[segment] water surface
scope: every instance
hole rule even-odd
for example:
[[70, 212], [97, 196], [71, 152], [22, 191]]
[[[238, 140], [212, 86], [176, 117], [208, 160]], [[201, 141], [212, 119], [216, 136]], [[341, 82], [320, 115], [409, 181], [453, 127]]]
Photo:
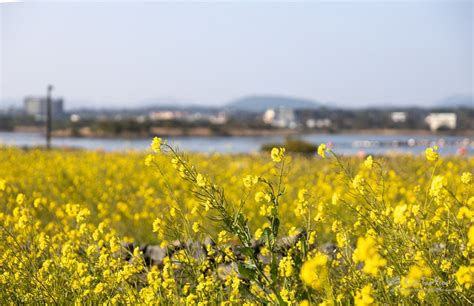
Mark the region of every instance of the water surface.
[[[325, 143], [331, 144], [334, 150], [341, 154], [355, 154], [363, 152], [369, 154], [382, 154], [390, 152], [395, 152], [420, 154], [427, 146], [439, 145], [441, 154], [456, 154], [462, 151], [469, 155], [474, 155], [474, 139], [469, 137], [449, 136], [388, 135], [373, 135], [367, 134], [363, 135], [351, 134], [312, 134], [299, 137], [313, 144]], [[263, 144], [270, 143], [284, 143], [284, 137], [276, 136], [261, 136], [257, 137], [170, 137], [166, 140], [171, 144], [177, 146], [184, 151], [196, 152], [245, 153], [258, 152]], [[81, 148], [91, 150], [120, 151], [135, 150], [146, 150], [149, 146], [151, 139], [91, 138], [82, 138], [67, 137], [63, 138], [52, 138], [53, 147], [60, 147]], [[44, 135], [40, 133], [26, 133], [0, 132], [0, 144], [10, 146], [31, 147], [44, 145], [45, 141]]]

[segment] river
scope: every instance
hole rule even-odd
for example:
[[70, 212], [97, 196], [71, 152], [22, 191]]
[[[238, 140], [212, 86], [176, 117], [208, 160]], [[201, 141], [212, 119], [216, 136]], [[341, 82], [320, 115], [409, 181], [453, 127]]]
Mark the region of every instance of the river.
[[[470, 137], [445, 136], [388, 135], [352, 134], [313, 134], [309, 135], [303, 135], [299, 138], [315, 144], [324, 143], [331, 144], [334, 150], [341, 154], [356, 154], [362, 152], [368, 154], [384, 154], [390, 152], [395, 152], [420, 154], [427, 146], [438, 145], [440, 154], [447, 155], [457, 154], [461, 152], [468, 155], [474, 155], [474, 139]], [[267, 137], [261, 137], [170, 137], [166, 140], [171, 144], [177, 146], [180, 150], [194, 152], [246, 153], [258, 152], [264, 143], [284, 143], [284, 137], [277, 136]], [[63, 138], [52, 138], [53, 147], [60, 147], [79, 148], [91, 150], [119, 151], [136, 150], [144, 150], [149, 147], [151, 139], [138, 138], [134, 139], [110, 138], [103, 139], [99, 138], [80, 138], [67, 137]], [[31, 147], [44, 145], [44, 135], [40, 133], [30, 133], [0, 132], [0, 144], [8, 146]]]

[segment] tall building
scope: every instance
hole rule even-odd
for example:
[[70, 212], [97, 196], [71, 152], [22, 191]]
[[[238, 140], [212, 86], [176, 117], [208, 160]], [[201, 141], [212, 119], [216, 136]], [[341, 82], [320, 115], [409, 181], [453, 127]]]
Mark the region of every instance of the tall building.
[[[36, 120], [41, 121], [46, 120], [47, 110], [47, 102], [45, 97], [26, 97], [24, 100], [24, 108], [25, 114], [29, 115], [34, 116]], [[63, 106], [63, 101], [62, 97], [57, 99], [52, 99], [51, 112], [53, 117], [61, 117], [64, 115]]]

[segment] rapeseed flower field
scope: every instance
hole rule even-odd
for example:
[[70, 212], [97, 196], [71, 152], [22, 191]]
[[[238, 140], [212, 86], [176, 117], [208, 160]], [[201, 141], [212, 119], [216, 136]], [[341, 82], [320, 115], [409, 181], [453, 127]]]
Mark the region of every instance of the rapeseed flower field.
[[219, 155], [183, 154], [159, 138], [154, 138], [149, 155], [137, 152], [119, 153], [79, 151], [0, 148], [0, 300], [2, 304], [80, 304], [249, 305], [272, 304], [305, 305], [438, 304], [474, 304], [474, 208], [473, 179], [474, 159], [470, 157], [440, 157], [435, 146], [419, 156], [400, 155], [395, 156], [341, 157], [322, 144], [312, 157], [287, 154], [284, 148], [274, 148], [269, 155]]

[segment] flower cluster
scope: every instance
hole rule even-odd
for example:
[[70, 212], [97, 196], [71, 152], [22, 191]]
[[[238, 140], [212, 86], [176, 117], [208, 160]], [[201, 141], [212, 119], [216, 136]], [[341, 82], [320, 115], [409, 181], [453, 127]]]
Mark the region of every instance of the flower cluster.
[[368, 156], [365, 160], [355, 156], [340, 157], [324, 144], [315, 152], [324, 158], [291, 155], [282, 148], [274, 148], [271, 153], [248, 156], [183, 154], [159, 138], [153, 138], [149, 154], [53, 150], [49, 151], [0, 148], [0, 275], [0, 299], [6, 304], [122, 304], [237, 305], [285, 304], [294, 305], [451, 304], [469, 304], [474, 302], [474, 203], [472, 170], [474, 166], [473, 157], [441, 157], [435, 148], [428, 148], [423, 156]]

